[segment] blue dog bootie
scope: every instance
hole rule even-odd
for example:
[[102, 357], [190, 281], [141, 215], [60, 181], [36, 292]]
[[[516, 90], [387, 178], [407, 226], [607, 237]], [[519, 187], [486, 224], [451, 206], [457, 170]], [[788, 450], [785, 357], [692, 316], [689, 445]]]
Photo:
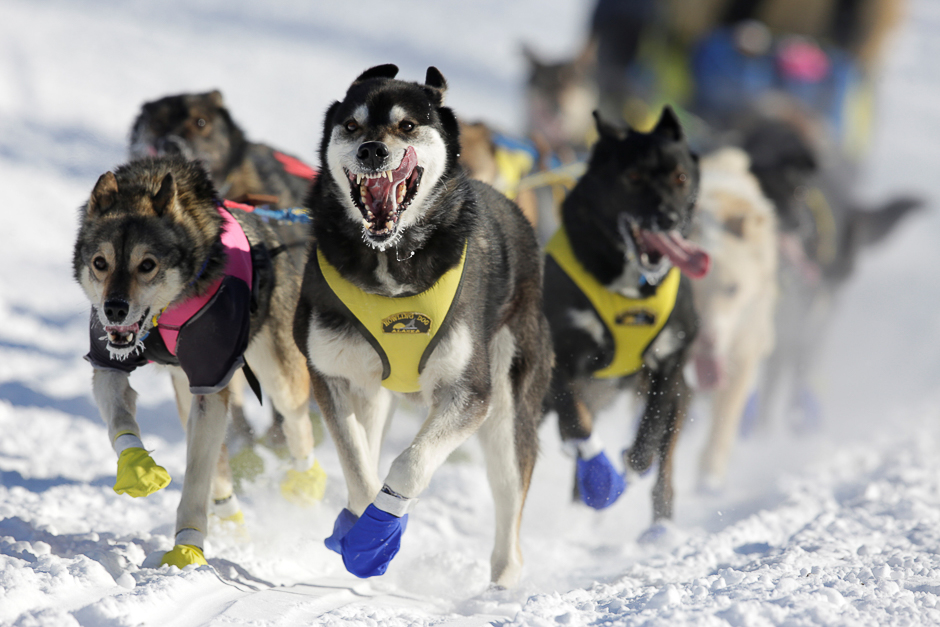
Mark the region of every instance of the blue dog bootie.
[[347, 570], [358, 577], [365, 578], [381, 575], [385, 573], [389, 564], [400, 549], [401, 537], [407, 526], [407, 511], [412, 500], [400, 495], [384, 485], [382, 490], [373, 503], [368, 506], [361, 516], [346, 531], [342, 529], [354, 515], [347, 510], [340, 514], [335, 524], [333, 536], [327, 539], [327, 546], [331, 548], [330, 543], [337, 535], [343, 534], [339, 540], [340, 552]]
[[595, 509], [603, 509], [613, 504], [625, 490], [626, 482], [623, 475], [617, 471], [604, 452], [601, 451], [589, 459], [578, 457], [577, 462], [576, 480], [580, 497], [585, 504]]
[[332, 534], [326, 538], [324, 542], [327, 548], [341, 555], [342, 555], [341, 541], [348, 533], [358, 519], [349, 509], [344, 508], [338, 516], [335, 522]]
[[407, 515], [400, 518], [379, 509], [371, 503], [362, 515], [340, 542], [344, 565], [349, 572], [361, 578], [366, 578], [384, 574], [391, 561], [400, 549], [401, 537], [407, 525]]

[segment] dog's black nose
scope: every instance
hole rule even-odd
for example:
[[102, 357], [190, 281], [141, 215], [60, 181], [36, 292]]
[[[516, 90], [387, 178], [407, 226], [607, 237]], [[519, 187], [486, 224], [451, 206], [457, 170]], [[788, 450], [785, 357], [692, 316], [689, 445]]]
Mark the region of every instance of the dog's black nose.
[[116, 323], [122, 323], [126, 318], [130, 307], [126, 301], [119, 299], [110, 299], [104, 302], [105, 315], [109, 322]]
[[389, 154], [388, 148], [383, 142], [371, 141], [360, 145], [357, 154], [357, 158], [363, 166], [375, 170], [380, 169], [384, 164], [385, 160]]

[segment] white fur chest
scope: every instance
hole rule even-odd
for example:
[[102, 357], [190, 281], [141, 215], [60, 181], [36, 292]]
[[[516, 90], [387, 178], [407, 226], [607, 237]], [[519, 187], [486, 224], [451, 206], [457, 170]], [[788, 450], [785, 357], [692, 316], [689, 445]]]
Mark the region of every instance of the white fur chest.
[[375, 393], [381, 385], [383, 369], [381, 359], [373, 347], [354, 329], [335, 330], [327, 328], [319, 324], [316, 314], [310, 316], [307, 343], [307, 349], [311, 366], [324, 375], [347, 379], [355, 386], [368, 393]]

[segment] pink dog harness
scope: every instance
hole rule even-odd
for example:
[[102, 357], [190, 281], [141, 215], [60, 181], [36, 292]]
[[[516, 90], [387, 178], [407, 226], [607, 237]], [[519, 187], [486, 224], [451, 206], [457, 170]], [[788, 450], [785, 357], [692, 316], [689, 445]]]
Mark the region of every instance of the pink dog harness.
[[[231, 276], [242, 279], [248, 287], [252, 285], [252, 271], [251, 248], [243, 229], [231, 213], [220, 206], [218, 210], [225, 221], [222, 228], [222, 243], [228, 259], [225, 270], [225, 275], [212, 284], [203, 295], [195, 296], [181, 303], [170, 307], [159, 315], [157, 328], [167, 348], [172, 355], [177, 356], [177, 344], [180, 329], [213, 298], [218, 291], [224, 278]], [[236, 203], [224, 201], [225, 208], [242, 208]]]

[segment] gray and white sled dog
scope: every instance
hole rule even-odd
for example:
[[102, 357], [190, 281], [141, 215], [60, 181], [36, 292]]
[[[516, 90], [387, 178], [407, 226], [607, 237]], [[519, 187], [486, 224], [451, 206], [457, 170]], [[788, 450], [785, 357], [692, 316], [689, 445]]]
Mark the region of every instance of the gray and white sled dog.
[[[331, 104], [326, 114], [320, 152], [322, 171], [308, 198], [315, 242], [308, 261], [295, 324], [295, 338], [309, 363], [314, 394], [337, 447], [348, 488], [348, 504], [338, 517], [327, 546], [341, 554], [348, 570], [361, 578], [381, 574], [397, 552], [409, 508], [450, 453], [476, 431], [480, 435], [495, 503], [496, 538], [491, 560], [491, 580], [500, 587], [516, 584], [523, 564], [518, 538], [522, 509], [537, 453], [537, 427], [553, 361], [548, 325], [541, 311], [541, 260], [534, 232], [516, 205], [485, 184], [469, 179], [458, 164], [459, 132], [455, 114], [442, 104], [446, 83], [438, 69], [428, 68], [424, 84], [396, 80], [397, 66], [385, 65], [368, 69], [353, 82], [342, 101]], [[387, 420], [399, 397], [430, 407], [428, 417], [411, 444], [396, 457], [384, 481], [378, 475], [379, 452]]]
[[80, 213], [80, 226], [73, 257], [74, 275], [93, 306], [90, 323], [91, 349], [87, 357], [94, 367], [93, 393], [119, 459], [115, 491], [143, 497], [168, 485], [170, 478], [143, 447], [135, 414], [136, 394], [129, 382], [129, 372], [152, 361], [170, 367], [180, 416], [187, 433], [186, 470], [176, 524], [175, 547], [163, 556], [162, 563], [180, 566], [206, 562], [203, 554], [210, 492], [220, 516], [238, 521], [242, 518], [233, 492], [227, 455], [221, 455], [230, 395], [227, 386], [235, 372], [249, 363], [284, 419], [293, 463], [280, 487], [312, 500], [323, 494], [325, 476], [312, 454], [313, 438], [308, 412], [310, 382], [304, 359], [293, 340], [293, 317], [300, 290], [303, 261], [288, 253], [275, 230], [251, 213], [225, 207], [203, 168], [178, 156], [137, 159], [101, 176]]

